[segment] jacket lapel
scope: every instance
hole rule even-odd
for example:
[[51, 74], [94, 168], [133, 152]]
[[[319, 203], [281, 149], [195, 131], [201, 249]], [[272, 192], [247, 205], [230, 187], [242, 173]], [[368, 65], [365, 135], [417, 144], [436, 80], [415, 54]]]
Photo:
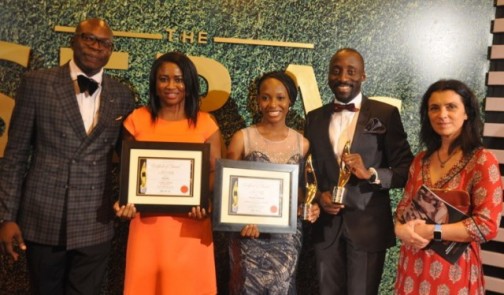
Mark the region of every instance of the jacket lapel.
[[369, 100], [367, 97], [363, 96], [361, 105], [361, 109], [358, 115], [358, 119], [355, 130], [351, 145], [351, 152], [355, 152], [362, 149], [366, 143], [362, 136], [364, 133], [364, 129], [366, 125], [369, 120], [370, 114]]
[[82, 119], [77, 101], [73, 83], [71, 79], [69, 66], [68, 63], [61, 67], [58, 73], [57, 82], [54, 86], [55, 92], [61, 100], [61, 106], [66, 117], [67, 117], [69, 124], [77, 135], [81, 140], [85, 140], [87, 136]]
[[329, 126], [331, 121], [332, 115], [334, 112], [334, 107], [333, 103], [327, 103], [323, 108], [323, 119], [320, 125], [320, 130], [321, 142], [328, 146], [321, 148], [322, 151], [328, 151], [327, 159], [328, 157], [331, 161], [335, 165], [328, 165], [328, 167], [332, 167], [336, 170], [332, 171], [335, 175], [339, 175], [339, 169], [340, 169], [337, 157], [336, 156], [333, 151], [333, 147], [331, 143], [329, 132]]
[[102, 90], [100, 96], [100, 105], [98, 113], [98, 121], [95, 127], [89, 136], [91, 138], [96, 137], [103, 132], [103, 130], [107, 127], [107, 123], [111, 120], [112, 113], [114, 106], [114, 98], [112, 97], [108, 81], [108, 77], [104, 74], [102, 82]]
[[333, 104], [331, 103], [326, 105], [323, 108], [323, 120], [321, 123], [320, 130], [322, 130], [321, 134], [322, 142], [326, 142], [332, 151], [332, 146], [330, 138], [329, 132], [328, 132], [334, 108]]
[[95, 127], [89, 135], [84, 138], [84, 140], [77, 151], [76, 154], [80, 153], [87, 148], [90, 144], [94, 142], [97, 137], [106, 129], [108, 122], [110, 122], [112, 114], [111, 113], [114, 108], [114, 100], [110, 93], [109, 84], [107, 79], [105, 75], [104, 75], [102, 83], [102, 90], [100, 96], [100, 104], [98, 117], [98, 121]]

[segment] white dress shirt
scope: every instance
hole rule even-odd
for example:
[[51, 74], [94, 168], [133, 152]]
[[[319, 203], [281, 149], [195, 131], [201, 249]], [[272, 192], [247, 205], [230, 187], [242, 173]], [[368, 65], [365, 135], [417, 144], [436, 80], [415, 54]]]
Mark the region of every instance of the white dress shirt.
[[[355, 132], [359, 111], [353, 112], [346, 110], [339, 112], [334, 112], [332, 115], [329, 127], [329, 134], [330, 140], [334, 150], [335, 155], [339, 162], [341, 162], [341, 157], [343, 149], [347, 141], [352, 141]], [[362, 102], [362, 94], [360, 93], [352, 100], [348, 104], [352, 103], [360, 110]], [[335, 103], [344, 104], [334, 99]]]
[[[90, 77], [85, 74], [76, 64], [74, 60], [72, 59], [69, 64], [71, 77], [74, 83], [74, 88], [76, 91], [76, 96], [79, 108], [82, 118], [86, 132], [89, 135], [92, 131], [96, 125], [98, 121], [98, 114], [100, 103], [100, 96], [102, 88], [103, 68], [96, 74]], [[87, 92], [83, 93], [80, 93], [79, 88], [77, 81], [77, 75], [83, 75], [97, 82], [99, 86], [95, 92], [91, 96]]]

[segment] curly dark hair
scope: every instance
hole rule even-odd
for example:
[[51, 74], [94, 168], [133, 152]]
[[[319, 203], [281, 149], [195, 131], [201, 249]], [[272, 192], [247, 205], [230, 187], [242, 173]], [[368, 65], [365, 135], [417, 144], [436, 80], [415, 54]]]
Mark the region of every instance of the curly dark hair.
[[461, 98], [467, 115], [467, 120], [464, 121], [460, 135], [452, 142], [449, 148], [449, 153], [453, 152], [454, 149], [460, 146], [465, 156], [475, 149], [482, 146], [481, 133], [483, 124], [481, 119], [478, 101], [471, 89], [467, 85], [460, 81], [456, 80], [445, 80], [443, 79], [436, 82], [431, 85], [423, 96], [420, 109], [421, 126], [420, 135], [421, 144], [426, 148], [425, 160], [441, 146], [441, 138], [432, 128], [428, 115], [428, 103], [431, 96], [434, 92], [451, 90], [458, 94]]
[[200, 107], [200, 95], [199, 93], [200, 89], [199, 80], [196, 68], [192, 61], [184, 54], [180, 52], [175, 51], [169, 52], [161, 56], [155, 60], [151, 68], [149, 80], [149, 100], [148, 104], [151, 112], [151, 116], [153, 121], [157, 119], [159, 111], [161, 107], [160, 101], [156, 91], [157, 72], [163, 63], [174, 63], [181, 69], [185, 88], [185, 93], [186, 93], [184, 110], [190, 124], [196, 125], [197, 121], [197, 117]]

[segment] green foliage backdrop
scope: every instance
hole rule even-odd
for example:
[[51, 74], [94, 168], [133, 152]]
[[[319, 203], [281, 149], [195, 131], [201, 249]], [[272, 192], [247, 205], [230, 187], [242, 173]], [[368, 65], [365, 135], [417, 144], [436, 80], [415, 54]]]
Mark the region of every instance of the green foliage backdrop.
[[[428, 85], [440, 78], [455, 78], [466, 82], [482, 101], [485, 94], [485, 74], [488, 70], [487, 49], [491, 42], [490, 26], [495, 12], [493, 1], [469, 0], [224, 0], [83, 0], [2, 0], [0, 6], [0, 40], [30, 46], [32, 50], [28, 69], [0, 60], [0, 92], [13, 97], [24, 71], [58, 65], [59, 48], [68, 46], [70, 34], [53, 31], [56, 25], [71, 26], [88, 17], [102, 17], [108, 21], [113, 30], [163, 34], [163, 40], [116, 38], [116, 50], [130, 53], [129, 71], [108, 71], [131, 86], [137, 95], [139, 104], [144, 104], [147, 98], [149, 68], [157, 53], [179, 50], [191, 55], [209, 57], [223, 64], [228, 70], [232, 79], [231, 97], [224, 107], [214, 112], [226, 140], [236, 131], [252, 123], [254, 115], [249, 103], [252, 81], [263, 72], [285, 68], [290, 64], [313, 65], [324, 103], [333, 99], [326, 84], [327, 66], [332, 54], [340, 47], [354, 47], [362, 53], [366, 61], [367, 80], [364, 84], [364, 93], [369, 96], [391, 96], [403, 100], [402, 116], [409, 140], [415, 152], [419, 149], [417, 138], [418, 126], [418, 100]], [[315, 43], [315, 49], [302, 49], [213, 43], [212, 38], [216, 36], [310, 43]], [[0, 290], [8, 290], [21, 295], [26, 288], [26, 279], [23, 266], [10, 265], [4, 258], [0, 266]], [[105, 293], [110, 294], [120, 293], [123, 247], [126, 225], [118, 224], [117, 248], [122, 249], [113, 259]], [[316, 284], [309, 278], [314, 276], [310, 250], [308, 245], [300, 264], [299, 285], [301, 294], [316, 293]], [[397, 247], [389, 252], [381, 289], [381, 294], [389, 294], [393, 286], [397, 256]], [[221, 294], [225, 283], [225, 238], [216, 233], [216, 250], [219, 257], [218, 270], [222, 275], [219, 279]], [[182, 43], [179, 38], [183, 31], [197, 33], [201, 31], [208, 33], [208, 44]], [[298, 129], [302, 129], [304, 114], [302, 103], [297, 101], [288, 123]], [[176, 29], [173, 43], [167, 40], [167, 29]], [[401, 196], [399, 191], [394, 193], [394, 203]], [[4, 126], [0, 119], [0, 129]]]

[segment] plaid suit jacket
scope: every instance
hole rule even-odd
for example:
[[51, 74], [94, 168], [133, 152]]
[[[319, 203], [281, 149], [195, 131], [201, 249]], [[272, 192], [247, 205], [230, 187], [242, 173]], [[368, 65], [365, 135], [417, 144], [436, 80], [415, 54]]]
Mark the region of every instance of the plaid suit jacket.
[[27, 73], [23, 79], [17, 94], [9, 131], [9, 138], [4, 157], [0, 163], [0, 219], [17, 221], [26, 240], [48, 245], [62, 245], [70, 249], [93, 245], [110, 240], [113, 235], [112, 219], [111, 164], [113, 150], [118, 142], [123, 119], [134, 109], [134, 96], [128, 88], [104, 74], [97, 125], [91, 134], [87, 135], [78, 106], [68, 64], [64, 66]]

